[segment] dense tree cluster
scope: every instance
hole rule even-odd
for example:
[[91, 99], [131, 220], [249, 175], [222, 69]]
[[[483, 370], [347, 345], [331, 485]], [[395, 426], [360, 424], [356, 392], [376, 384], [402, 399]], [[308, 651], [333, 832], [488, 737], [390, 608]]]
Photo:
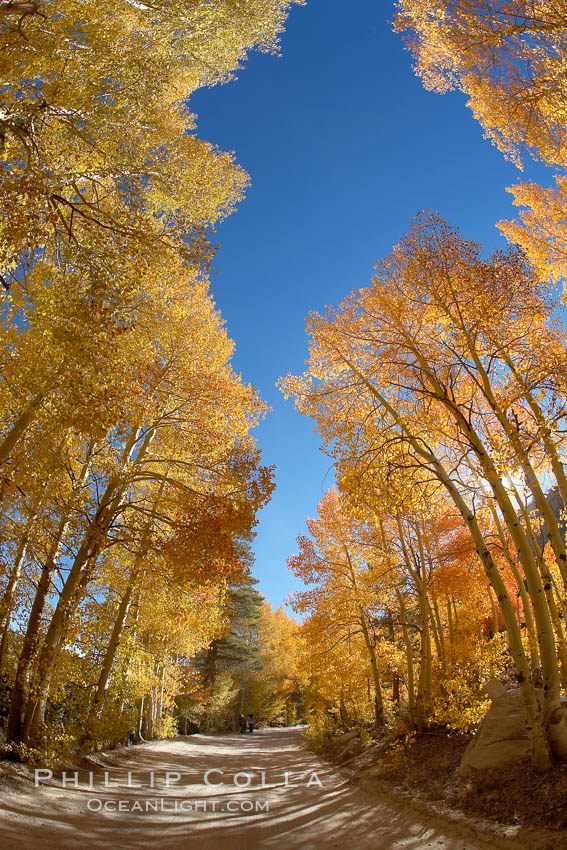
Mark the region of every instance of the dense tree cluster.
[[287, 615], [283, 606], [274, 611], [255, 587], [256, 580], [249, 579], [231, 588], [227, 608], [228, 630], [197, 655], [190, 667], [188, 680], [191, 686], [178, 698], [185, 709], [183, 716], [201, 730], [239, 728], [241, 716], [253, 715], [256, 723], [286, 725], [297, 722], [303, 715], [303, 697], [305, 678], [301, 663], [303, 643], [298, 623]]
[[553, 758], [567, 761], [567, 718], [562, 701], [567, 685], [565, 618], [567, 593], [565, 423], [567, 407], [563, 279], [565, 271], [565, 66], [567, 26], [564, 4], [491, 0], [400, 0], [396, 27], [404, 33], [426, 87], [442, 91], [455, 87], [465, 92], [487, 135], [517, 164], [525, 151], [559, 169], [556, 190], [525, 184], [513, 188], [516, 202], [527, 208], [519, 222], [500, 223], [512, 246], [486, 257], [481, 248], [433, 212], [420, 213], [387, 257], [378, 263], [371, 285], [351, 292], [338, 308], [309, 317], [310, 357], [305, 375], [285, 378], [283, 388], [301, 412], [312, 416], [335, 466], [338, 489], [327, 494], [289, 566], [312, 587], [296, 596], [296, 607], [309, 615], [303, 629], [311, 662], [309, 698], [315, 707], [333, 707], [347, 720], [399, 723], [411, 732], [436, 723], [460, 729], [474, 728], [484, 709], [482, 683], [495, 674], [512, 679], [522, 694], [535, 766], [544, 770]]
[[38, 747], [44, 757], [116, 742], [128, 734], [151, 737], [169, 733], [175, 726], [175, 698], [185, 687], [186, 661], [226, 631], [230, 586], [249, 574], [247, 550], [259, 508], [269, 499], [274, 483], [249, 432], [266, 411], [256, 392], [231, 369], [232, 344], [209, 292], [207, 272], [212, 257], [211, 228], [234, 209], [249, 179], [232, 157], [197, 137], [188, 99], [196, 89], [230, 80], [251, 48], [274, 51], [292, 0], [182, 0], [178, 2], [43, 0], [31, 3], [1, 1], [0, 6], [0, 282], [3, 290], [0, 317], [0, 665], [6, 736], [21, 754]]

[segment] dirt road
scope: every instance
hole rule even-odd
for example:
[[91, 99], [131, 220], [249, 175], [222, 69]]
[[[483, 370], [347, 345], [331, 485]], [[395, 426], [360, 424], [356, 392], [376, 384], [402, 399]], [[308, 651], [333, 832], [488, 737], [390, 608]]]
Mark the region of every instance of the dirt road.
[[105, 756], [90, 776], [88, 768], [49, 779], [44, 773], [37, 777], [38, 787], [16, 774], [3, 783], [0, 810], [0, 847], [50, 850], [106, 848], [137, 848], [246, 850], [256, 848], [367, 850], [416, 850], [429, 847], [438, 850], [495, 850], [522, 846], [515, 840], [489, 835], [467, 821], [451, 821], [394, 796], [364, 792], [311, 753], [301, 741], [298, 729], [267, 729], [250, 735], [194, 736], [134, 747]]

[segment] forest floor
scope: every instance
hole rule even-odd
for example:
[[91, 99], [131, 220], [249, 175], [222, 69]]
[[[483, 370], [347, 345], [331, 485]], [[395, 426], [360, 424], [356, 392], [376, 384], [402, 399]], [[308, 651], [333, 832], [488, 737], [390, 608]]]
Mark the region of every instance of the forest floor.
[[79, 848], [146, 848], [154, 846], [164, 850], [218, 850], [247, 850], [285, 846], [287, 850], [337, 848], [347, 850], [419, 850], [430, 847], [439, 850], [545, 850], [562, 846], [558, 839], [515, 825], [490, 824], [474, 815], [463, 815], [370, 780], [353, 782], [351, 773], [315, 755], [301, 739], [301, 728], [260, 730], [252, 734], [197, 735], [150, 743], [98, 755], [77, 767], [77, 777], [69, 767], [65, 777], [56, 773], [35, 787], [33, 775], [24, 766], [2, 762], [0, 774], [0, 845], [7, 850], [68, 850]]
[[516, 841], [535, 850], [567, 848], [567, 764], [557, 764], [543, 776], [535, 772], [529, 762], [522, 762], [513, 767], [491, 772], [474, 781], [458, 777], [459, 763], [471, 738], [463, 735], [447, 735], [443, 730], [431, 730], [405, 746], [388, 750], [382, 745], [370, 742], [365, 746], [351, 733], [333, 738], [325, 746], [323, 754], [338, 765], [359, 787], [384, 793], [395, 792], [411, 800], [413, 804], [420, 802], [434, 812], [444, 812], [456, 817], [504, 829], [505, 834], [516, 836]]

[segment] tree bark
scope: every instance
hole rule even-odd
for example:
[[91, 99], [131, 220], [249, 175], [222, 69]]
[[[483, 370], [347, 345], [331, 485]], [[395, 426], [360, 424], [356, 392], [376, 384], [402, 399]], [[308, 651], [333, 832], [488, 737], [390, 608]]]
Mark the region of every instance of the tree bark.
[[90, 446], [78, 479], [71, 492], [71, 496], [62, 516], [41, 572], [39, 581], [29, 617], [20, 655], [10, 702], [10, 708], [7, 726], [7, 741], [19, 741], [23, 719], [22, 715], [26, 699], [28, 683], [31, 667], [39, 646], [41, 622], [50, 588], [52, 574], [55, 569], [59, 553], [69, 522], [72, 508], [76, 503], [87, 477], [94, 446]]
[[361, 606], [360, 611], [360, 622], [365, 642], [370, 660], [374, 689], [375, 728], [378, 732], [384, 725], [385, 720], [384, 713], [384, 707], [380, 675], [375, 648], [370, 638], [366, 618], [363, 610]]
[[11, 618], [17, 589], [19, 584], [29, 542], [39, 507], [39, 500], [27, 519], [23, 533], [18, 544], [12, 568], [0, 607], [0, 628], [1, 632], [0, 645], [0, 673], [3, 668]]
[[15, 447], [37, 415], [42, 403], [46, 396], [44, 392], [34, 397], [20, 414], [0, 443], [0, 466], [4, 464], [8, 459]]
[[510, 566], [516, 582], [522, 603], [530, 650], [530, 658], [533, 672], [540, 667], [539, 651], [531, 607], [524, 580], [520, 572], [517, 564], [508, 545], [500, 520], [492, 502], [488, 503], [497, 528], [498, 536], [502, 545], [504, 554]]
[[27, 3], [22, 0], [13, 0], [10, 2], [4, 2], [0, 3], [0, 17], [16, 16], [20, 17], [35, 14], [39, 12], [40, 6], [39, 0], [27, 0]]
[[[61, 649], [73, 614], [82, 597], [83, 592], [89, 580], [98, 557], [105, 545], [111, 525], [121, 506], [122, 501], [129, 482], [123, 474], [138, 441], [138, 430], [134, 428], [122, 454], [119, 469], [110, 478], [95, 515], [89, 525], [74, 559], [73, 564], [62, 589], [39, 656], [34, 686], [27, 701], [21, 739], [26, 743], [36, 740], [42, 723], [52, 674]], [[138, 456], [143, 456], [143, 445]]]
[[103, 712], [108, 690], [112, 670], [129, 612], [135, 588], [143, 568], [143, 563], [146, 556], [154, 522], [153, 515], [157, 510], [161, 501], [165, 487], [166, 481], [164, 477], [160, 483], [158, 490], [152, 505], [152, 514], [145, 523], [129, 580], [119, 606], [110, 639], [105, 652], [97, 685], [86, 726], [85, 742], [84, 746], [89, 746], [95, 731], [96, 722]]
[[407, 674], [408, 708], [408, 713], [411, 725], [415, 720], [415, 691], [414, 674], [413, 649], [407, 626], [405, 602], [404, 603], [403, 595], [398, 586], [396, 586], [395, 590], [400, 609], [400, 616], [403, 640], [406, 654]]

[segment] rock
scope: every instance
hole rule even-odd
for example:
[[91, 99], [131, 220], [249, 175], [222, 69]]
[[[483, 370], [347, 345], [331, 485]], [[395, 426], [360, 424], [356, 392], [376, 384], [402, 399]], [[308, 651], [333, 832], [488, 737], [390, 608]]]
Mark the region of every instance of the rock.
[[492, 700], [494, 700], [501, 696], [503, 696], [508, 692], [502, 682], [495, 678], [492, 678], [484, 684], [480, 692], [487, 695]]
[[[474, 777], [483, 772], [504, 767], [531, 756], [531, 750], [527, 734], [523, 700], [519, 689], [506, 690], [501, 683], [493, 679], [488, 682], [483, 689], [492, 699], [492, 704], [473, 739], [463, 755], [459, 769], [460, 777]], [[551, 722], [567, 723], [567, 701], [562, 696], [560, 708]], [[541, 708], [542, 702], [542, 691], [536, 688], [536, 692]]]
[[337, 761], [340, 763], [342, 763], [353, 757], [361, 752], [363, 747], [362, 742], [358, 739], [354, 739], [349, 742], [344, 749], [341, 750], [336, 757]]
[[336, 742], [342, 745], [354, 739], [359, 737], [359, 731], [352, 731], [350, 732], [341, 734], [341, 735], [336, 737]]
[[530, 747], [526, 727], [523, 701], [519, 689], [508, 690], [491, 686], [490, 690], [495, 694], [491, 705], [475, 736], [463, 755], [459, 769], [460, 777], [471, 777], [488, 770], [504, 767], [530, 756]]
[[359, 751], [362, 747], [359, 732], [355, 730], [347, 733], [343, 733], [332, 738], [329, 743], [330, 745], [329, 749], [332, 754], [333, 759], [341, 762], [347, 759], [352, 755]]

